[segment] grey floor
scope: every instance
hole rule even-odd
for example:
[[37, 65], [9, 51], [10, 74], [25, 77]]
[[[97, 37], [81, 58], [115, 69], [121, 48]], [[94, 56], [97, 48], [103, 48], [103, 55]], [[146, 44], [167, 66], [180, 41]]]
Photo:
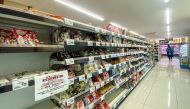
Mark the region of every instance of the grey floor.
[[118, 109], [190, 109], [190, 70], [186, 70], [180, 69], [179, 64], [179, 60], [178, 58], [174, 58], [172, 62], [169, 62], [167, 58], [165, 57], [160, 60], [160, 61], [149, 73], [133, 91], [127, 98], [119, 107]]

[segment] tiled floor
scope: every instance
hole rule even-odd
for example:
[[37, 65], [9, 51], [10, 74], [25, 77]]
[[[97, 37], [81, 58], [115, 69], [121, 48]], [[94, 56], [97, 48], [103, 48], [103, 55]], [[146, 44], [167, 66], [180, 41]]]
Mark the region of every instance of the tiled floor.
[[169, 62], [167, 58], [165, 57], [160, 60], [160, 61], [149, 73], [133, 91], [119, 107], [118, 109], [190, 109], [190, 71], [181, 69], [180, 70], [179, 61], [177, 58], [174, 58], [172, 62]]

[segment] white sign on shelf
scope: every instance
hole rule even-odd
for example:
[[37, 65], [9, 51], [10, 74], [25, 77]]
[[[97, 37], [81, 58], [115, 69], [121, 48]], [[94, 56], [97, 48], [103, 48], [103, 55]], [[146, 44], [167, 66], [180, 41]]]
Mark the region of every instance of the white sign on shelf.
[[13, 91], [17, 90], [28, 87], [28, 79], [20, 79], [16, 80], [13, 80], [12, 83], [12, 89]]
[[99, 74], [103, 73], [102, 69], [99, 69], [98, 72]]
[[93, 46], [93, 41], [88, 41], [88, 46]]
[[102, 87], [106, 84], [103, 82], [105, 81], [101, 82], [101, 87]]
[[74, 64], [74, 59], [72, 58], [68, 59], [65, 59], [66, 65], [69, 65]]
[[105, 42], [101, 42], [102, 46], [105, 46], [107, 44]]
[[80, 77], [79, 75], [79, 81], [85, 81], [85, 75], [81, 75]]
[[113, 77], [112, 78], [111, 76], [110, 81], [113, 81]]
[[73, 26], [73, 21], [69, 19], [65, 18], [64, 19], [64, 23], [67, 25]]
[[90, 62], [94, 61], [94, 57], [93, 56], [89, 56], [89, 60]]
[[101, 87], [99, 83], [97, 86], [96, 84], [96, 90], [97, 90]]
[[90, 74], [87, 74], [87, 78], [91, 78], [92, 77], [92, 73], [88, 73]]
[[109, 71], [109, 67], [106, 67], [106, 71]]
[[100, 32], [100, 28], [96, 27], [95, 28], [95, 32], [99, 33]]
[[75, 41], [71, 39], [67, 39], [66, 42], [67, 45], [75, 45]]
[[48, 97], [64, 91], [68, 89], [69, 85], [68, 75], [68, 71], [66, 69], [65, 71], [61, 71], [47, 74], [39, 75], [38, 75], [34, 77], [35, 83], [35, 101], [37, 101]]
[[109, 55], [106, 55], [106, 58], [109, 58]]
[[100, 46], [100, 42], [96, 42], [96, 46]]
[[69, 105], [74, 104], [75, 100], [74, 101], [74, 97], [73, 97], [67, 100], [67, 106], [71, 106]]

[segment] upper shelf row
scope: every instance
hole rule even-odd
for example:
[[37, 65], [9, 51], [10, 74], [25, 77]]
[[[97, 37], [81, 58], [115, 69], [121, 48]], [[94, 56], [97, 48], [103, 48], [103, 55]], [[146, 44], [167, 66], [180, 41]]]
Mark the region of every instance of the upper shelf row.
[[151, 43], [146, 40], [146, 39], [141, 40], [141, 39], [133, 37], [130, 37], [128, 36], [115, 33], [101, 28], [86, 24], [80, 22], [65, 18], [61, 19], [57, 19], [49, 16], [44, 15], [44, 16], [38, 14], [30, 13], [27, 11], [22, 10], [15, 8], [2, 5], [0, 5], [0, 17], [3, 18], [16, 20], [26, 22], [38, 24], [47, 26], [58, 27], [62, 26], [72, 28], [89, 32], [102, 34], [105, 35], [110, 35], [126, 39], [131, 40], [137, 42], [149, 44]]

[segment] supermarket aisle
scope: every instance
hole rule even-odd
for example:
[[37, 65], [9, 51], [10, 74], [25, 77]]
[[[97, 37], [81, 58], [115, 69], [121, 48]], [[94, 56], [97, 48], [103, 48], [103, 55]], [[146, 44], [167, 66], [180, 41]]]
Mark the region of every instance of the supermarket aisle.
[[133, 91], [124, 102], [120, 105], [118, 109], [190, 109], [190, 73], [189, 71], [180, 69], [179, 64], [179, 60], [176, 58], [173, 59], [173, 62], [169, 62], [167, 58], [165, 57], [160, 60], [160, 61], [156, 66], [156, 67], [152, 69], [144, 80], [141, 81], [141, 82]]

